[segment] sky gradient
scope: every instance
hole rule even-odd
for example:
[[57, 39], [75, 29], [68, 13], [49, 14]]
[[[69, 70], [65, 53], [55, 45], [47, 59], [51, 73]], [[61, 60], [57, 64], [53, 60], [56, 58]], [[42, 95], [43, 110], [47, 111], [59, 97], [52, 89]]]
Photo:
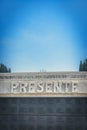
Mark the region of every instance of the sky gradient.
[[85, 0], [0, 0], [0, 63], [3, 63], [12, 68], [12, 72], [20, 72], [41, 71], [78, 71], [79, 67], [79, 64], [80, 60], [84, 60], [87, 56], [87, 1]]

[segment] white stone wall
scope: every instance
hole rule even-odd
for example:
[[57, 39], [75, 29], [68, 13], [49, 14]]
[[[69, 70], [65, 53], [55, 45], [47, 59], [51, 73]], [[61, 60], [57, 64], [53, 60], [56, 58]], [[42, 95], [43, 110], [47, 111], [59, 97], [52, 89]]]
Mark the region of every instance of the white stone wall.
[[47, 96], [61, 96], [59, 95], [66, 96], [87, 96], [87, 72], [59, 72], [61, 73], [55, 72], [51, 72], [47, 73], [46, 72], [42, 73], [5, 73], [1, 74], [0, 72], [0, 96], [7, 96], [5, 95], [12, 96], [20, 96], [24, 95], [25, 96], [30, 96], [34, 95], [38, 96], [38, 95], [42, 96], [46, 95]]

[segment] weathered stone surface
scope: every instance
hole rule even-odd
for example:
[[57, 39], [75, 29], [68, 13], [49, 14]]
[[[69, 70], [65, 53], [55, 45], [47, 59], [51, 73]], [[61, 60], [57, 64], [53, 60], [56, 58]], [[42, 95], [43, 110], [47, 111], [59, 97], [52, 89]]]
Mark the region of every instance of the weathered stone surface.
[[73, 97], [74, 98], [56, 98], [31, 98], [27, 97], [21, 98], [9, 98], [5, 97], [7, 98], [0, 98], [0, 130], [38, 130], [49, 130], [47, 129], [54, 130], [87, 130], [87, 98], [80, 98], [82, 97], [77, 98]]
[[16, 97], [21, 96], [27, 97], [26, 96], [30, 97], [34, 96], [34, 97], [38, 96], [42, 97], [41, 96], [45, 97], [50, 96], [83, 96], [87, 96], [87, 72], [52, 72], [46, 73], [48, 72], [40, 73], [36, 73], [32, 72], [34, 73], [0, 73], [0, 96], [9, 96], [11, 97], [18, 96]]
[[0, 72], [0, 130], [87, 130], [87, 72], [60, 72], [62, 73], [56, 72], [53, 72], [49, 73], [15, 73], [1, 74]]

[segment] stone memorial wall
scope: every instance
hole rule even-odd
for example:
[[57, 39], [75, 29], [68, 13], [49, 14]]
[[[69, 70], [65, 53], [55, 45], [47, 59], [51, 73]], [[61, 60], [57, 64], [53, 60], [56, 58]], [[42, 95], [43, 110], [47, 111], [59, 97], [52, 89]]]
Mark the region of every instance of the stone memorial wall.
[[0, 74], [0, 130], [87, 130], [87, 72], [63, 72], [59, 73], [59, 72], [52, 73], [48, 73], [44, 72], [46, 73], [6, 73]]
[[6, 73], [0, 74], [0, 96], [86, 96], [87, 94], [87, 72], [54, 72], [43, 72], [45, 73], [39, 72], [41, 73]]

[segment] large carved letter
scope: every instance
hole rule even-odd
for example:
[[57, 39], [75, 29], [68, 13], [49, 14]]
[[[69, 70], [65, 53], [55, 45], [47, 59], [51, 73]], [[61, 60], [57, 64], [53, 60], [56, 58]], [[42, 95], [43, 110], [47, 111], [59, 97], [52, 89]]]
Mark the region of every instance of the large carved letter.
[[27, 83], [23, 82], [21, 83], [20, 84], [20, 92], [22, 93], [26, 93], [27, 91]]
[[49, 93], [53, 92], [53, 83], [52, 82], [48, 82], [47, 84], [46, 82], [46, 92]]
[[11, 92], [14, 93], [18, 92], [18, 89], [19, 83], [15, 82], [11, 84]]
[[35, 91], [39, 92], [43, 92], [44, 91], [44, 87], [43, 83], [37, 83], [37, 90]]
[[72, 92], [78, 92], [78, 81], [73, 81], [72, 84]]
[[59, 82], [54, 82], [54, 92], [57, 93], [61, 92], [61, 83]]
[[66, 92], [66, 82], [64, 81], [62, 81], [61, 88], [61, 92], [64, 93]]
[[72, 82], [67, 81], [66, 86], [66, 91], [67, 93], [71, 93], [72, 91]]
[[29, 84], [29, 93], [35, 93], [36, 87], [36, 83], [33, 82]]

